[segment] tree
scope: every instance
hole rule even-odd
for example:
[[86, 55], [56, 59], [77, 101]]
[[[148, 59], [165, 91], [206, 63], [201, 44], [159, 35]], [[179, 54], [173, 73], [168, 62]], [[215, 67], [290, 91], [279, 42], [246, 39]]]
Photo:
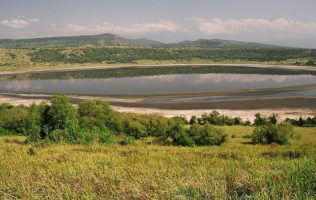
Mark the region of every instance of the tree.
[[198, 123], [201, 125], [206, 124], [206, 123], [209, 119], [209, 117], [207, 113], [203, 113], [201, 116], [201, 118], [198, 118]]
[[48, 122], [47, 119], [48, 118], [47, 113], [50, 107], [44, 103], [42, 103], [39, 105], [37, 105], [33, 103], [29, 106], [27, 115], [25, 121], [25, 126], [24, 124], [25, 129], [25, 133], [28, 137], [29, 142], [30, 141], [38, 141], [46, 137], [48, 131], [44, 129]]
[[144, 126], [140, 123], [136, 121], [131, 120], [127, 120], [125, 123], [125, 132], [128, 136], [132, 136], [137, 139], [148, 136], [146, 127]]
[[192, 125], [197, 123], [197, 117], [196, 116], [192, 116], [190, 119], [189, 124], [191, 124]]
[[80, 103], [78, 108], [78, 112], [79, 120], [81, 126], [91, 130], [94, 129], [98, 129], [103, 130], [107, 128], [112, 128], [113, 130], [114, 113], [110, 107], [109, 107], [108, 103], [100, 100], [87, 100]]
[[220, 113], [219, 112], [214, 110], [214, 111], [211, 112], [213, 113], [210, 113], [208, 120], [210, 124], [221, 125], [223, 125], [223, 123], [221, 119]]
[[269, 122], [272, 124], [276, 125], [277, 123], [278, 118], [277, 120], [278, 115], [274, 113], [270, 116], [269, 117]]
[[263, 125], [267, 124], [266, 119], [261, 117], [260, 113], [256, 113], [255, 116], [254, 124], [257, 126]]
[[[60, 94], [56, 94], [52, 97], [51, 102], [51, 106], [48, 112], [49, 118], [50, 116], [49, 124], [52, 131], [54, 131], [56, 137], [57, 137], [56, 134], [63, 134], [62, 138], [63, 138], [68, 142], [73, 142], [77, 139], [78, 135], [79, 126], [77, 118], [77, 114], [76, 110], [69, 101], [68, 97], [64, 95]], [[56, 130], [61, 130], [59, 131], [55, 131]]]

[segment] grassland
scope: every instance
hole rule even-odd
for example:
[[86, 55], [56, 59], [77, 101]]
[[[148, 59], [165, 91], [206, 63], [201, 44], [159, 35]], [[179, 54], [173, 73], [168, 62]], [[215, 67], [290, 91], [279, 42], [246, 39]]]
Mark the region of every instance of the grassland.
[[55, 145], [43, 147], [24, 144], [25, 137], [15, 136], [0, 136], [0, 171], [0, 199], [213, 199], [234, 199], [238, 198], [269, 199], [314, 199], [316, 194], [316, 128], [295, 128], [295, 131], [302, 135], [301, 139], [285, 146], [273, 145], [255, 145], [249, 144], [250, 139], [242, 137], [252, 133], [253, 127], [232, 126], [223, 128], [229, 135], [229, 141], [222, 146], [189, 148], [162, 146], [149, 138], [137, 141], [134, 145], [122, 146], [117, 145], [107, 146], [93, 145], [89, 146], [79, 145]]

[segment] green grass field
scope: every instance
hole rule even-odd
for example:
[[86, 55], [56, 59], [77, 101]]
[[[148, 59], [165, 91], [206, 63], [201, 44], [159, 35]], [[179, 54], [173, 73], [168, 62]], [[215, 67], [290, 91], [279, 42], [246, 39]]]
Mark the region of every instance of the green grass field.
[[207, 147], [182, 147], [160, 146], [149, 138], [137, 141], [132, 145], [122, 146], [118, 145], [102, 146], [96, 144], [91, 146], [77, 145], [65, 145], [61, 144], [43, 147], [28, 145], [24, 144], [25, 137], [17, 136], [0, 136], [0, 143], [0, 199], [214, 199], [314, 199], [316, 194], [316, 128], [295, 128], [295, 131], [301, 134], [301, 140], [293, 141], [291, 145], [282, 146], [276, 145], [251, 145], [249, 139], [242, 137], [252, 133], [253, 127], [233, 126], [224, 128], [229, 135], [228, 142], [221, 146]]

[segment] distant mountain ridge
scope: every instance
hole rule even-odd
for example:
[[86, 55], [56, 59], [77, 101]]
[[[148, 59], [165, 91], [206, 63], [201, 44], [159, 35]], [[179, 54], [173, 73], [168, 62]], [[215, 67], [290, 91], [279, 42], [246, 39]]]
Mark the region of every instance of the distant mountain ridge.
[[26, 39], [0, 39], [0, 48], [50, 48], [67, 47], [90, 46], [119, 46], [142, 47], [179, 48], [182, 47], [209, 47], [218, 48], [222, 47], [231, 48], [269, 48], [280, 47], [277, 46], [259, 43], [249, 42], [243, 42], [230, 40], [212, 39], [201, 39], [193, 41], [184, 41], [177, 43], [164, 43], [152, 40], [144, 39], [129, 39], [112, 34], [107, 33], [103, 34], [95, 35], [75, 36], [53, 37], [42, 38]]

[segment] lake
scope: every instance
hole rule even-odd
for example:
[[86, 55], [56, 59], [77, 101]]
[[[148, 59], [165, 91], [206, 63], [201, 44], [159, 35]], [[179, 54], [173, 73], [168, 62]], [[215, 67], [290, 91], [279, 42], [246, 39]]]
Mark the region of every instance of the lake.
[[[126, 73], [123, 69], [115, 74], [109, 75], [111, 71], [103, 70], [87, 70], [72, 72], [51, 72], [35, 74], [29, 73], [0, 79], [0, 92], [29, 93], [62, 93], [86, 95], [97, 95], [101, 96], [114, 95], [158, 95], [218, 92], [238, 90], [254, 90], [272, 88], [288, 87], [310, 85], [316, 85], [316, 76], [309, 74], [297, 73], [293, 72], [273, 74], [273, 72], [260, 74], [256, 71], [252, 74], [235, 71], [231, 72], [225, 68], [225, 74], [219, 71], [205, 70], [203, 72], [191, 70], [186, 73], [178, 73], [171, 70], [161, 73], [157, 72], [158, 75], [138, 73], [141, 75]], [[295, 94], [299, 96], [316, 96], [314, 89], [304, 90], [283, 91], [268, 93], [275, 96], [287, 93], [291, 95]], [[221, 98], [221, 95], [213, 98]]]

